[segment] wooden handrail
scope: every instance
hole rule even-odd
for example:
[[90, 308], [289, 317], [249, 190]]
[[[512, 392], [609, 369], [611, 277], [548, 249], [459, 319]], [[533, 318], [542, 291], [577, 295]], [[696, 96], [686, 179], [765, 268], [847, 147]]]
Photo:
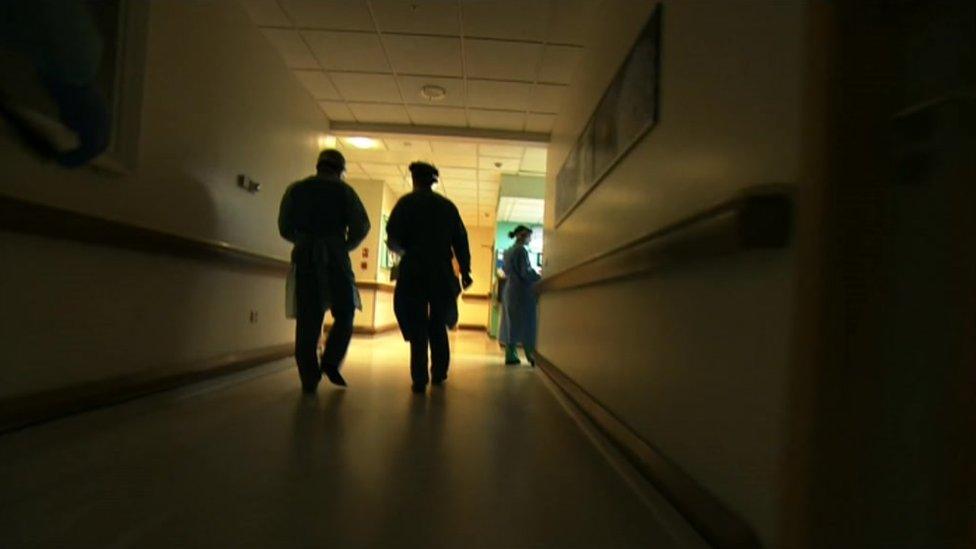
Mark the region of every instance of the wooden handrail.
[[689, 261], [702, 257], [719, 255], [754, 249], [781, 248], [789, 244], [792, 232], [793, 207], [791, 193], [783, 186], [764, 186], [747, 190], [737, 197], [696, 213], [666, 227], [652, 231], [623, 245], [580, 262], [557, 273], [547, 276], [536, 285], [536, 291], [542, 293], [572, 289], [647, 274], [665, 265]]
[[185, 258], [218, 262], [232, 265], [236, 267], [284, 275], [288, 272], [290, 264], [286, 259], [252, 252], [226, 242], [188, 237], [95, 216], [57, 207], [41, 204], [14, 197], [0, 195], [0, 230], [155, 254], [162, 254]]

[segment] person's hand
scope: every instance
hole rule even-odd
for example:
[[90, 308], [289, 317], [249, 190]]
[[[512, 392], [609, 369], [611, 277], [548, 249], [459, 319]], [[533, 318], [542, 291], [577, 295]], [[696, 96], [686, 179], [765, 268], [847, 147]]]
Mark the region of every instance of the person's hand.
[[462, 275], [462, 285], [463, 289], [467, 289], [473, 284], [473, 280], [470, 274], [466, 274]]

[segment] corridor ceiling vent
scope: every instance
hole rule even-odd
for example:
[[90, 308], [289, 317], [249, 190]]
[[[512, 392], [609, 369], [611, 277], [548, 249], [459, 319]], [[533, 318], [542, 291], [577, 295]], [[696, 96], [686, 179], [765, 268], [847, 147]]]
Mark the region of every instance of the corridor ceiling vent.
[[420, 91], [420, 95], [429, 102], [438, 102], [444, 100], [447, 95], [447, 90], [443, 87], [435, 85], [424, 85]]

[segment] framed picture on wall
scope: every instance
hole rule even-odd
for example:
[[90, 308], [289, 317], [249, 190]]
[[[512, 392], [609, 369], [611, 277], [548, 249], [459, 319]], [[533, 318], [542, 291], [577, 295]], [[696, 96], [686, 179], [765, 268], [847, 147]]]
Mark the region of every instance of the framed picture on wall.
[[0, 112], [30, 149], [67, 167], [87, 165], [113, 172], [125, 172], [135, 167], [141, 109], [149, 3], [137, 0], [68, 0], [58, 3], [57, 9], [42, 9], [29, 0], [4, 0], [0, 6]]
[[656, 125], [658, 118], [662, 8], [660, 3], [652, 12], [617, 72], [612, 79], [558, 173], [556, 180], [556, 226], [558, 227], [576, 207], [605, 177], [642, 137]]

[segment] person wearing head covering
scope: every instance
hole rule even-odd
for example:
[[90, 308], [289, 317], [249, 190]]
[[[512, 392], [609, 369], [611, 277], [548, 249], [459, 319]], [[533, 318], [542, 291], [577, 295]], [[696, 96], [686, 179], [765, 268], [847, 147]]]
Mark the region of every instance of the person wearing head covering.
[[[467, 233], [456, 206], [445, 197], [432, 191], [438, 179], [438, 170], [431, 164], [416, 162], [409, 166], [413, 181], [413, 191], [402, 197], [392, 210], [387, 225], [388, 243], [392, 250], [402, 256], [394, 296], [394, 310], [403, 336], [411, 345], [410, 366], [413, 392], [423, 393], [429, 381], [438, 386], [447, 379], [450, 357], [447, 329], [456, 326], [458, 319], [457, 299], [463, 283], [464, 289], [472, 285], [470, 253]], [[461, 285], [452, 265], [452, 258], [456, 259], [460, 271]], [[430, 353], [430, 370], [428, 374], [428, 345]]]
[[499, 339], [506, 347], [506, 364], [510, 365], [521, 364], [516, 348], [521, 345], [530, 364], [534, 366], [535, 362], [534, 356], [537, 326], [536, 297], [533, 286], [541, 277], [531, 266], [526, 247], [531, 238], [532, 230], [521, 224], [507, 235], [516, 242], [503, 253], [503, 268], [506, 281], [502, 296], [503, 313], [499, 330]]
[[[329, 149], [321, 152], [317, 164], [317, 174], [292, 184], [286, 191], [281, 203], [278, 222], [281, 236], [293, 243], [292, 266], [294, 273], [296, 331], [295, 356], [304, 392], [314, 392], [323, 374], [334, 384], [345, 387], [346, 383], [339, 371], [351, 338], [355, 310], [362, 308], [349, 255], [363, 240], [370, 230], [370, 222], [358, 194], [341, 178], [345, 168], [345, 159], [339, 151]], [[334, 320], [326, 341], [320, 364], [317, 352], [325, 312], [330, 310]]]

